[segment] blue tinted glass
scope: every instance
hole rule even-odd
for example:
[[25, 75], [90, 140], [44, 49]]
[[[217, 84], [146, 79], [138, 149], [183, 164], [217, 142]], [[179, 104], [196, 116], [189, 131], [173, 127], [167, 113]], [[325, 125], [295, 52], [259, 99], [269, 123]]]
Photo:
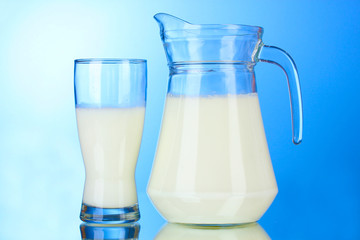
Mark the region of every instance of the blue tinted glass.
[[134, 107], [145, 106], [146, 96], [146, 77], [147, 71], [146, 64], [146, 60], [132, 59], [80, 59], [75, 61], [75, 101], [76, 107]]

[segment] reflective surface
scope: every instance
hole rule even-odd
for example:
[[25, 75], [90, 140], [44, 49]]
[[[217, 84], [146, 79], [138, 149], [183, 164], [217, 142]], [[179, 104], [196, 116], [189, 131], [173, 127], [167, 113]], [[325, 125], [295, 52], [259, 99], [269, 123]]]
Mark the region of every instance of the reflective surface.
[[84, 240], [89, 240], [94, 239], [101, 240], [99, 239], [108, 240], [133, 240], [138, 239], [140, 229], [140, 225], [137, 223], [132, 224], [114, 225], [104, 225], [88, 223], [83, 223], [80, 225], [81, 239]]
[[238, 226], [218, 227], [203, 227], [191, 225], [171, 224], [166, 224], [159, 232], [153, 240], [182, 240], [180, 239], [189, 240], [252, 240], [266, 240], [271, 239], [258, 223], [251, 223]]
[[[266, 240], [271, 239], [264, 229], [257, 223], [253, 223], [236, 226], [218, 227], [209, 227], [168, 223], [161, 228], [153, 239], [156, 240], [227, 240]], [[103, 225], [86, 223], [82, 223], [80, 226], [81, 240], [121, 240], [150, 239], [152, 238], [144, 237], [139, 238], [140, 225], [135, 223], [136, 224], [110, 225]]]

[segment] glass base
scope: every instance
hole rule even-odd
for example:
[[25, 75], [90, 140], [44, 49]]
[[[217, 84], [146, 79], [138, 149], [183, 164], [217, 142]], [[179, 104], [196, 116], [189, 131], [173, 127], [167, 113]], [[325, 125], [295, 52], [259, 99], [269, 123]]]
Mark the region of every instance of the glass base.
[[85, 222], [93, 223], [108, 224], [119, 224], [133, 222], [139, 220], [140, 216], [138, 204], [123, 208], [102, 208], [94, 207], [87, 205], [83, 203], [81, 208], [80, 219]]

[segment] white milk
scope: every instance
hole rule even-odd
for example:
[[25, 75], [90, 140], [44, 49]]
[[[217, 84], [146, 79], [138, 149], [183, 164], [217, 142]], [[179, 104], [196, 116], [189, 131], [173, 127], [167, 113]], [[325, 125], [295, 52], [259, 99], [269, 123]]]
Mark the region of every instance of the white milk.
[[108, 208], [119, 208], [132, 206], [137, 203], [136, 189], [134, 175], [142, 134], [145, 110], [142, 106], [137, 108], [76, 108], [79, 137], [86, 171], [86, 178], [83, 199], [83, 203], [93, 207]]
[[177, 97], [171, 96], [167, 97], [159, 143], [151, 177], [148, 188], [148, 193], [154, 204], [165, 218], [171, 222], [207, 224], [228, 224], [252, 222], [258, 220], [268, 208], [277, 194], [277, 186], [270, 158], [263, 126], [257, 94], [209, 97]]

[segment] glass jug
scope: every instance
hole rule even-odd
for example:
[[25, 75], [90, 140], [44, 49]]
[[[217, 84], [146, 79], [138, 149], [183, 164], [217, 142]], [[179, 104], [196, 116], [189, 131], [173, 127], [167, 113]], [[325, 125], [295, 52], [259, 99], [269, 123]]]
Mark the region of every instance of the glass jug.
[[292, 115], [293, 143], [300, 144], [302, 137], [302, 105], [300, 87], [296, 66], [290, 56], [280, 48], [264, 45], [261, 39], [263, 32], [261, 27], [241, 25], [216, 25], [212, 24], [194, 25], [170, 15], [161, 13], [154, 16], [158, 23], [170, 70], [170, 76], [158, 147], [148, 187], [148, 193], [152, 201], [161, 214], [170, 222], [215, 225], [247, 223], [257, 221], [270, 206], [278, 191], [264, 131], [255, 82], [254, 67], [257, 62], [266, 62], [275, 64], [282, 68], [286, 75], [288, 82]]

